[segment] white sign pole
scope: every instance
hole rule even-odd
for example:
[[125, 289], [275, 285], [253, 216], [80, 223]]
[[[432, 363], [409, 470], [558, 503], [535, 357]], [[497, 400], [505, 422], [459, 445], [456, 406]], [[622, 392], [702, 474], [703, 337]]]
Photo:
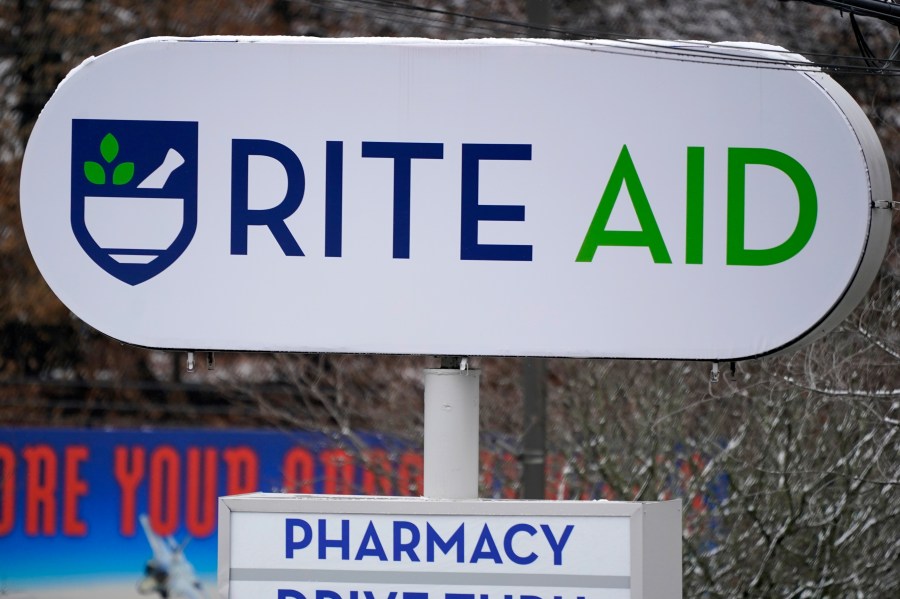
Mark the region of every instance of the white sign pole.
[[479, 433], [479, 392], [480, 370], [467, 370], [467, 358], [460, 360], [462, 367], [434, 369], [425, 369], [424, 412], [424, 496], [435, 499], [476, 499], [478, 495]]

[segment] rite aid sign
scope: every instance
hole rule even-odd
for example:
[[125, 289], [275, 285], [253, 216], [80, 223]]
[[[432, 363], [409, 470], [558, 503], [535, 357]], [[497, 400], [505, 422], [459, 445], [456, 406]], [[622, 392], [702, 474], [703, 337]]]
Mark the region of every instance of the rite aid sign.
[[219, 498], [218, 586], [221, 596], [230, 599], [665, 599], [681, 596], [681, 502], [609, 502], [446, 500], [257, 494]]
[[745, 62], [784, 57], [777, 49], [692, 44], [681, 61], [660, 60], [642, 44], [493, 40], [450, 42], [392, 39], [202, 38], [146, 40], [85, 62], [62, 83], [38, 120], [26, 151], [21, 182], [21, 207], [27, 238], [38, 267], [55, 293], [79, 317], [105, 334], [135, 345], [173, 349], [710, 359], [741, 359], [797, 346], [830, 330], [860, 301], [883, 258], [890, 224], [888, 171], [883, 151], [861, 109], [830, 78], [814, 69]]

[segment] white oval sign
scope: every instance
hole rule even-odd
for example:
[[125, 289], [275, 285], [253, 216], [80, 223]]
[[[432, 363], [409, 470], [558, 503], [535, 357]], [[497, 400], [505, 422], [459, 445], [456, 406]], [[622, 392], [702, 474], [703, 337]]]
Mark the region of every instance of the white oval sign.
[[694, 45], [677, 61], [653, 59], [642, 45], [537, 41], [322, 40], [281, 38], [200, 38], [139, 41], [86, 62], [65, 80], [42, 113], [27, 147], [21, 181], [21, 207], [28, 242], [42, 275], [62, 301], [85, 322], [119, 340], [149, 348], [702, 359], [729, 360], [767, 354], [812, 339], [838, 324], [866, 291], [884, 254], [890, 222], [890, 189], [884, 152], [860, 108], [830, 78], [810, 68], [771, 68], [772, 49]]

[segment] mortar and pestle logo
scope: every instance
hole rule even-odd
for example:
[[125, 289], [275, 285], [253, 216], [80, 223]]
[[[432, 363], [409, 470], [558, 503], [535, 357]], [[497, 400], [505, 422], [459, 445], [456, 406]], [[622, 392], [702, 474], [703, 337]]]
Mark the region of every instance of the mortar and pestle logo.
[[186, 248], [196, 228], [197, 198], [197, 123], [182, 122], [74, 120], [73, 129], [72, 221], [73, 231], [82, 247], [95, 262], [110, 274], [131, 285], [139, 284], [157, 275], [174, 262]]

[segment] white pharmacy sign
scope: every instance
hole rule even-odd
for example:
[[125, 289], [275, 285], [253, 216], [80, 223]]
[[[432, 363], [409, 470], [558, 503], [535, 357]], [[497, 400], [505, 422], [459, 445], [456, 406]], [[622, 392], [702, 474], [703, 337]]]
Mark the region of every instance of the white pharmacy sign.
[[772, 353], [814, 339], [837, 325], [865, 294], [884, 255], [890, 224], [890, 184], [883, 149], [859, 106], [828, 76], [779, 48], [735, 45], [491, 40], [215, 38], [141, 40], [84, 62], [59, 87], [38, 120], [26, 149], [21, 180], [21, 210], [30, 250], [49, 286], [76, 315], [105, 334], [131, 344], [165, 349], [710, 359], [741, 359]]
[[574, 502], [455, 500], [306, 496], [261, 493], [220, 498], [218, 579], [220, 595], [228, 599], [657, 599], [681, 597], [681, 501], [641, 503], [633, 502]]

